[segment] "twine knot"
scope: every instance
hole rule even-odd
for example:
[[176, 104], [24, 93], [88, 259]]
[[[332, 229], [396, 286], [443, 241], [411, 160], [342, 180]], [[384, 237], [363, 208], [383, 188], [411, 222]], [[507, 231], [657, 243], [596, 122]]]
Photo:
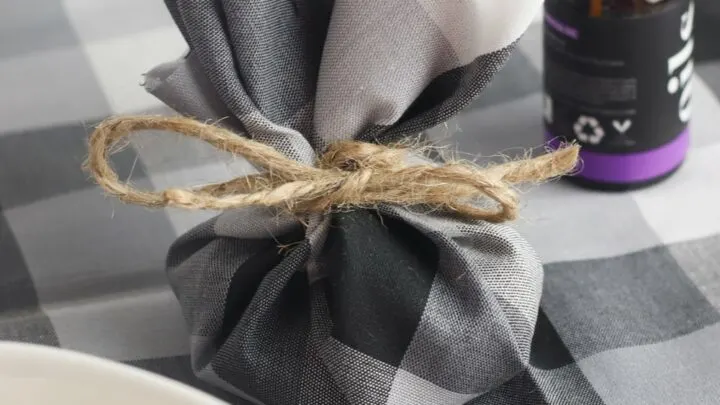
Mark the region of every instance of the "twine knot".
[[[422, 205], [451, 212], [467, 218], [498, 222], [514, 219], [517, 215], [518, 198], [513, 186], [521, 183], [538, 182], [569, 173], [577, 163], [579, 146], [571, 145], [539, 157], [512, 161], [482, 168], [466, 162], [453, 161], [440, 166], [408, 164], [410, 148], [351, 141], [341, 141], [330, 145], [313, 167], [291, 159], [269, 146], [238, 135], [226, 129], [182, 117], [129, 116], [107, 119], [96, 128], [89, 140], [89, 153], [86, 168], [105, 191], [125, 202], [150, 207], [171, 207], [219, 210], [256, 206], [280, 208], [295, 214], [305, 214], [323, 212], [338, 208], [370, 207], [385, 203], [406, 206]], [[207, 142], [216, 148], [245, 158], [263, 171], [257, 174], [235, 178], [225, 182], [210, 184], [194, 188], [172, 188], [158, 192], [139, 190], [120, 180], [109, 163], [109, 157], [118, 150], [119, 142], [140, 130], [158, 130], [171, 131]], [[495, 202], [495, 207], [486, 207], [482, 200]]]
[[391, 148], [376, 144], [351, 141], [339, 141], [328, 146], [325, 152], [320, 158], [318, 162], [318, 166], [323, 169], [337, 168], [342, 170], [351, 172], [370, 168], [382, 170], [404, 164], [404, 160], [406, 156], [407, 149], [399, 148]]

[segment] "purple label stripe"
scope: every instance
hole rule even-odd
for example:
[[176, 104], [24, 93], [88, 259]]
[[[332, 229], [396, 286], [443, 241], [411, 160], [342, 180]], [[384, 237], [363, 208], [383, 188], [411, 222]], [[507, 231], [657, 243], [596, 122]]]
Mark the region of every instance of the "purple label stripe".
[[579, 39], [579, 31], [575, 28], [568, 25], [562, 22], [551, 15], [545, 11], [545, 21], [552, 27], [559, 32], [575, 40]]
[[[658, 148], [644, 152], [625, 154], [605, 154], [581, 149], [580, 155], [581, 161], [580, 170], [577, 176], [586, 179], [601, 182], [626, 184], [651, 180], [666, 174], [677, 168], [683, 161], [689, 148], [690, 137], [689, 128], [680, 134], [671, 142]], [[546, 132], [546, 137], [551, 148], [556, 148], [562, 143], [562, 139], [556, 137]]]

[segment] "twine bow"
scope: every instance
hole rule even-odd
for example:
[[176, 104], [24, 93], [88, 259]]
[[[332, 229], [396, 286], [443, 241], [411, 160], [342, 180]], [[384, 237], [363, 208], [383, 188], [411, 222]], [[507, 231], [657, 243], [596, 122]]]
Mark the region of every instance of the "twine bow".
[[[89, 141], [89, 155], [86, 167], [100, 186], [110, 194], [125, 202], [150, 207], [177, 207], [195, 210], [201, 209], [222, 210], [254, 206], [276, 207], [297, 214], [324, 212], [334, 208], [370, 207], [383, 203], [406, 206], [423, 205], [452, 212], [473, 219], [501, 222], [513, 219], [517, 216], [518, 198], [513, 186], [520, 183], [538, 182], [569, 173], [577, 163], [579, 146], [571, 145], [535, 158], [518, 160], [483, 168], [466, 162], [452, 161], [441, 166], [427, 165], [408, 165], [407, 158], [411, 149], [352, 141], [342, 141], [330, 145], [314, 167], [305, 165], [291, 159], [269, 146], [238, 135], [226, 129], [181, 117], [130, 116], [107, 119], [96, 128]], [[109, 156], [115, 152], [120, 141], [141, 130], [161, 130], [174, 132], [204, 141], [218, 149], [245, 158], [264, 172], [194, 188], [171, 188], [158, 192], [138, 190], [121, 181], [109, 163]], [[498, 207], [486, 208], [477, 203], [483, 197], [494, 201]]]

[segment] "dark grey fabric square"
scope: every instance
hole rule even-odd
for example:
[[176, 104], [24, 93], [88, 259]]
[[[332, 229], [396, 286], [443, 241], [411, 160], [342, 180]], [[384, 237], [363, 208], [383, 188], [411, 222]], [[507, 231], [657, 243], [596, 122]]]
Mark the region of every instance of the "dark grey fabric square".
[[0, 318], [9, 314], [11, 315], [17, 311], [25, 311], [33, 309], [38, 306], [38, 299], [34, 288], [32, 279], [28, 270], [21, 251], [11, 229], [2, 212], [2, 207], [0, 207], [0, 273], [3, 275], [0, 278], [0, 314]]
[[552, 370], [542, 370], [531, 367], [496, 389], [465, 405], [567, 405], [571, 404], [594, 405], [604, 405], [603, 401], [575, 363], [561, 368]]
[[1, 0], [0, 5], [0, 54], [0, 60], [7, 58], [38, 51], [79, 44], [77, 37], [67, 18], [61, 1], [43, 1], [42, 3], [24, 0]]
[[545, 283], [541, 306], [576, 360], [607, 350], [659, 342], [692, 332], [720, 321], [720, 315], [686, 275], [666, 247], [660, 247], [614, 258], [551, 264], [546, 266]]
[[[87, 155], [87, 138], [95, 123], [78, 123], [10, 133], [0, 134], [0, 202], [6, 209], [93, 186], [88, 176], [82, 169], [82, 165]], [[113, 161], [121, 179], [128, 179], [132, 173], [131, 180], [144, 179], [146, 175], [142, 164], [133, 148], [129, 148], [113, 156]]]
[[714, 235], [714, 236], [671, 245], [669, 249], [673, 256], [684, 269], [687, 275], [715, 308], [720, 308], [720, 252], [717, 247], [720, 246], [720, 235]]
[[0, 208], [0, 340], [17, 341], [58, 346], [58, 340], [52, 324], [49, 319], [41, 310], [31, 276], [26, 266], [23, 255], [8, 223], [3, 216], [2, 207]]
[[720, 59], [720, 47], [717, 42], [720, 37], [720, 25], [717, 20], [720, 20], [720, 3], [716, 0], [695, 0], [696, 5], [695, 20], [695, 34], [696, 38], [695, 57], [696, 61], [702, 63], [707, 61]]
[[549, 404], [546, 400], [541, 390], [529, 371], [524, 371], [515, 377], [496, 389], [468, 403], [467, 405], [513, 405], [524, 404], [545, 405]]
[[13, 341], [53, 346], [58, 348], [59, 342], [49, 318], [39, 310], [35, 309], [28, 311], [16, 312], [12, 314], [4, 314], [0, 319], [0, 341]]
[[202, 390], [223, 400], [233, 405], [249, 405], [251, 403], [220, 389], [199, 380], [195, 375], [191, 367], [190, 355], [146, 359], [130, 361], [126, 364], [159, 374]]
[[469, 110], [491, 106], [503, 103], [520, 98], [529, 94], [541, 91], [542, 84], [540, 72], [534, 67], [529, 59], [519, 50], [515, 50], [511, 55], [505, 66], [495, 76], [488, 86], [465, 110]]

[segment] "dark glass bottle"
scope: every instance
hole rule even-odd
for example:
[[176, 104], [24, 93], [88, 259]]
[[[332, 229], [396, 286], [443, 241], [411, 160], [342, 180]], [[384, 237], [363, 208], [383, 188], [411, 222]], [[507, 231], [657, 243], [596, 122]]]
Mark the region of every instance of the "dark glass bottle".
[[628, 190], [650, 185], [671, 175], [683, 162], [689, 146], [689, 129], [691, 98], [694, 4], [692, 0], [545, 0], [544, 54], [544, 81], [545, 90], [544, 111], [546, 134], [551, 145], [576, 140], [582, 147], [582, 163], [577, 174], [568, 178], [584, 186], [610, 190]]

